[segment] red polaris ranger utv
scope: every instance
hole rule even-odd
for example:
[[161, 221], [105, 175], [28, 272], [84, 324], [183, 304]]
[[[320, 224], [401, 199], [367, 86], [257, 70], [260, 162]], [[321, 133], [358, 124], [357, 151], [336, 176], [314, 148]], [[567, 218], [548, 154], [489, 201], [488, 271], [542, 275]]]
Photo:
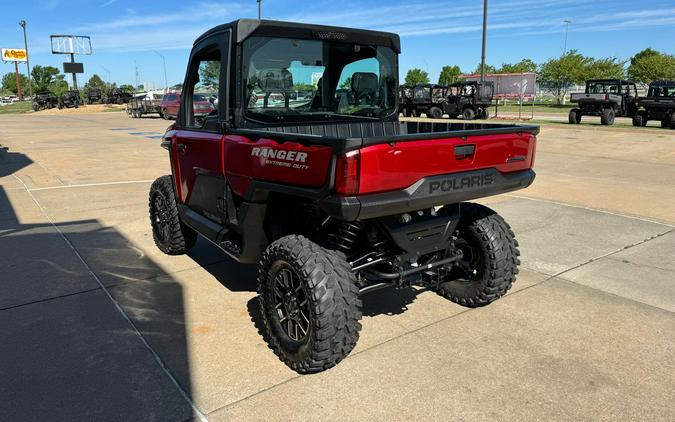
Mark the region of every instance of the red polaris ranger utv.
[[[490, 208], [465, 201], [524, 188], [532, 184], [537, 126], [398, 122], [398, 72], [399, 36], [390, 33], [274, 21], [240, 20], [213, 28], [197, 39], [191, 52], [177, 121], [167, 130], [161, 145], [169, 151], [173, 174], [156, 179], [151, 188], [149, 202], [152, 230], [157, 246], [168, 255], [188, 253], [199, 233], [241, 263], [258, 263], [258, 292], [268, 342], [279, 358], [298, 373], [318, 372], [333, 367], [349, 354], [359, 338], [362, 293], [384, 286], [422, 284], [461, 305], [472, 307], [484, 306], [504, 295], [515, 280], [519, 264], [517, 242], [508, 224]], [[194, 92], [219, 98], [215, 110], [203, 117], [194, 111]]]

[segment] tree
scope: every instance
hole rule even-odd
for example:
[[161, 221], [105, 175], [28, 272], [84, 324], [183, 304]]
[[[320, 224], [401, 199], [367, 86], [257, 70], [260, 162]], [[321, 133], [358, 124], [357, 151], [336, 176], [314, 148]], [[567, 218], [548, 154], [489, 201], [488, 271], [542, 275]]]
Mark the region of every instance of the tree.
[[[486, 74], [491, 73], [496, 73], [497, 71], [497, 69], [493, 66], [486, 63], [485, 66], [485, 72]], [[476, 68], [473, 72], [473, 74], [481, 74], [481, 67], [480, 63], [479, 63]]]
[[650, 48], [648, 48], [638, 53], [630, 59], [630, 64], [628, 68], [628, 75], [633, 80], [647, 84], [656, 80], [667, 79], [675, 79], [675, 56], [661, 53]]
[[339, 86], [340, 89], [351, 89], [352, 83], [352, 76], [348, 76]]
[[31, 72], [33, 87], [33, 91], [36, 93], [43, 93], [52, 91], [52, 89], [57, 81], [65, 81], [64, 75], [61, 74], [58, 68], [51, 66], [47, 66], [35, 65]]
[[63, 75], [58, 75], [61, 77], [58, 77], [50, 84], [49, 89], [50, 92], [59, 97], [66, 93], [69, 89], [68, 84]]
[[420, 85], [429, 83], [429, 77], [427, 72], [417, 68], [413, 68], [408, 71], [405, 78], [405, 85]]
[[131, 93], [135, 92], [135, 90], [133, 86], [129, 84], [121, 84], [119, 88], [124, 91], [127, 92], [131, 92]]
[[[5, 74], [2, 78], [2, 90], [11, 92], [15, 95], [18, 95], [16, 80], [16, 72], [10, 72]], [[27, 77], [23, 74], [19, 73], [19, 81], [21, 89], [22, 95], [27, 95], [28, 89], [28, 82]]]
[[592, 59], [583, 56], [575, 50], [571, 50], [561, 57], [556, 59], [551, 59], [541, 65], [539, 73], [539, 85], [557, 97], [559, 103], [561, 102], [570, 86], [574, 84], [582, 84], [587, 78], [588, 72]]
[[293, 86], [293, 90], [296, 91], [307, 92], [311, 92], [316, 91], [317, 88], [316, 85], [304, 83], [295, 83]]
[[218, 91], [219, 86], [220, 70], [220, 61], [208, 61], [200, 67], [199, 71], [200, 77], [200, 83], [206, 90], [211, 91]]
[[530, 59], [525, 58], [520, 61], [514, 64], [504, 63], [501, 67], [496, 73], [535, 73], [537, 70], [537, 66], [535, 62]]
[[457, 65], [451, 66], [448, 65], [443, 67], [440, 73], [438, 83], [440, 85], [449, 85], [459, 80], [462, 73], [461, 69]]
[[606, 58], [602, 59], [594, 59], [589, 63], [586, 76], [587, 79], [623, 79], [625, 76], [625, 61], [621, 61], [616, 58]]

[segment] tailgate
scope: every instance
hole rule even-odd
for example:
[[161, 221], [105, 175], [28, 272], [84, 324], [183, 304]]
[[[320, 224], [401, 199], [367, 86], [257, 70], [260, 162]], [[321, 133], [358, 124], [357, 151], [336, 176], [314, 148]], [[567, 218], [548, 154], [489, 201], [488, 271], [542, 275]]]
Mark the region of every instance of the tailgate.
[[500, 173], [510, 173], [529, 169], [533, 166], [536, 143], [536, 136], [526, 131], [518, 132], [513, 133], [455, 136], [439, 133], [437, 138], [386, 143], [363, 147], [360, 151], [360, 177], [359, 194], [363, 195], [405, 189], [417, 182], [425, 177], [493, 168]]

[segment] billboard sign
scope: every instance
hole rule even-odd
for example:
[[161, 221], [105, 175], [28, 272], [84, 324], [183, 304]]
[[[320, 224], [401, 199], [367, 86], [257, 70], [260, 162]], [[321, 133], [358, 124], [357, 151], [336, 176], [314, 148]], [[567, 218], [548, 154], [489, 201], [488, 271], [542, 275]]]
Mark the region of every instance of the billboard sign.
[[[492, 81], [494, 85], [494, 97], [498, 99], [530, 99], [535, 97], [536, 93], [536, 73], [508, 73], [506, 74], [485, 74], [485, 81]], [[464, 77], [470, 81], [480, 81], [480, 75], [468, 75]]]
[[84, 73], [83, 67], [83, 63], [73, 62], [65, 62], [64, 61], [63, 66], [64, 73]]
[[18, 49], [2, 48], [2, 60], [7, 62], [11, 61], [16, 62], [26, 62], [28, 58], [27, 53], [25, 49]]
[[51, 35], [50, 39], [52, 50], [52, 54], [71, 54], [92, 55], [91, 40], [89, 36], [65, 35]]

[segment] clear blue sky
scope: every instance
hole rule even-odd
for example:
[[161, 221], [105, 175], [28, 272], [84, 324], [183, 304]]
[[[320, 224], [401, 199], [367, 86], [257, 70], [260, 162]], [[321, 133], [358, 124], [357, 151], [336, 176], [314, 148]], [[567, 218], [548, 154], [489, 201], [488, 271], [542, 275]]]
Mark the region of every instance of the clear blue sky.
[[[242, 17], [256, 17], [257, 1], [89, 0], [34, 0], [21, 2], [1, 0], [3, 11], [0, 15], [0, 47], [22, 48], [23, 40], [19, 20], [27, 20], [32, 64], [60, 66], [65, 57], [50, 54], [49, 34], [91, 35], [94, 55], [80, 57], [85, 67], [82, 83], [95, 73], [107, 80], [107, 69], [117, 83], [135, 83], [135, 62], [140, 72], [139, 81], [163, 85], [164, 78], [161, 59], [152, 49], [166, 56], [169, 84], [182, 82], [190, 47], [194, 38], [212, 26]], [[489, 0], [487, 62], [496, 65], [528, 57], [538, 62], [560, 55], [563, 50], [565, 19], [573, 21], [569, 29], [568, 48], [596, 57], [612, 56], [627, 59], [641, 49], [649, 47], [671, 54], [675, 53], [675, 0]], [[480, 60], [482, 0], [451, 1], [417, 0], [350, 0], [334, 1], [263, 0], [263, 17], [268, 18], [385, 30], [400, 33], [402, 38], [401, 75], [414, 66], [428, 71], [434, 81], [444, 64], [457, 64], [466, 72], [472, 71]], [[12, 71], [14, 66], [4, 64], [1, 73]]]

